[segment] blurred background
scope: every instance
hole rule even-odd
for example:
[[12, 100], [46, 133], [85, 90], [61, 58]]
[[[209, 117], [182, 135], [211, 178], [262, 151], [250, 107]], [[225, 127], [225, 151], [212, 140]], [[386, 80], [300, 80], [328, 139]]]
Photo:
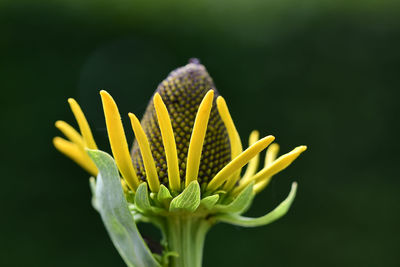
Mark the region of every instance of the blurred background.
[[[286, 197], [292, 181], [299, 181], [298, 195], [289, 213], [279, 221], [266, 227], [247, 229], [220, 224], [214, 227], [207, 236], [203, 266], [400, 266], [399, 245], [400, 239], [399, 140], [400, 2], [395, 0], [335, 1], [320, 0], [174, 1], [116, 0], [112, 1], [76, 0], [4, 1], [0, 1], [1, 148], [1, 189], [0, 266], [125, 266], [111, 243], [99, 216], [91, 206], [88, 174], [55, 150], [50, 140], [58, 134], [54, 126], [55, 121], [61, 119], [76, 125], [67, 103], [68, 96], [76, 98], [86, 114], [98, 143], [103, 150], [110, 152], [99, 94], [100, 89], [107, 89], [118, 103], [125, 125], [129, 126], [127, 113], [131, 111], [141, 116], [155, 88], [173, 69], [186, 64], [189, 58], [198, 57], [212, 76], [220, 93], [225, 97], [244, 143], [252, 129], [258, 129], [263, 135], [274, 134], [284, 154], [301, 143], [310, 147], [292, 166], [275, 177], [269, 187], [256, 198], [248, 216], [262, 216]], [[158, 235], [145, 224], [142, 228], [146, 235]], [[127, 131], [129, 141], [133, 141], [133, 132]]]

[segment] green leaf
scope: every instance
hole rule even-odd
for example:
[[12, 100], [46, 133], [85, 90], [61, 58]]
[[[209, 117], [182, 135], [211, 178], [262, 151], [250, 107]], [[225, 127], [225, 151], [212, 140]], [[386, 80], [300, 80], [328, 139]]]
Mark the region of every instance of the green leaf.
[[246, 210], [247, 208], [251, 203], [254, 197], [253, 189], [254, 183], [255, 182], [252, 182], [230, 203], [227, 205], [223, 205], [219, 204], [215, 206], [215, 208], [218, 212], [225, 213], [235, 213], [239, 214]]
[[169, 210], [172, 211], [178, 211], [182, 210], [185, 211], [194, 212], [200, 204], [200, 187], [197, 181], [192, 181], [184, 190], [181, 194], [174, 198], [171, 202]]
[[99, 208], [96, 197], [96, 182], [94, 177], [90, 177], [89, 182], [90, 188], [92, 193], [92, 197], [91, 201], [93, 208], [97, 211], [99, 211]]
[[136, 208], [143, 212], [145, 212], [151, 210], [151, 205], [149, 200], [147, 184], [146, 182], [142, 182], [139, 186], [136, 191], [135, 198], [135, 204]]
[[89, 155], [96, 165], [99, 170], [99, 174], [97, 178], [96, 189], [96, 197], [100, 214], [113, 243], [124, 260], [128, 267], [139, 267], [143, 266], [156, 267], [160, 267], [160, 265], [153, 256], [151, 252], [142, 238], [138, 230], [131, 214], [121, 186], [118, 170], [113, 158], [104, 152], [96, 150], [87, 150]]
[[214, 194], [214, 195], [209, 196], [202, 199], [200, 203], [203, 206], [207, 209], [209, 210], [213, 208], [219, 199], [219, 195], [218, 194]]
[[160, 202], [164, 203], [170, 201], [172, 198], [172, 196], [169, 190], [162, 184], [160, 185], [160, 189], [157, 195], [157, 200]]
[[257, 218], [253, 218], [245, 217], [235, 214], [224, 214], [216, 217], [217, 220], [223, 222], [239, 226], [248, 227], [255, 227], [269, 224], [280, 218], [285, 215], [288, 211], [295, 197], [297, 188], [297, 183], [293, 182], [291, 190], [287, 198], [277, 206], [274, 210], [267, 214], [261, 217]]

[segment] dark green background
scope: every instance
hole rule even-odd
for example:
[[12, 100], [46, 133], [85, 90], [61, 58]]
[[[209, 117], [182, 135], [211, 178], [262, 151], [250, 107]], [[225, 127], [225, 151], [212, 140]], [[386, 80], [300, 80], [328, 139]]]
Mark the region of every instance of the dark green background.
[[[1, 169], [1, 189], [0, 266], [124, 266], [105, 231], [99, 215], [91, 208], [87, 174], [53, 148], [51, 142], [53, 136], [60, 135], [53, 126], [56, 120], [63, 119], [76, 125], [66, 102], [68, 97], [75, 97], [84, 109], [101, 149], [109, 151], [98, 89], [107, 89], [116, 99], [127, 126], [127, 113], [131, 111], [141, 116], [154, 89], [171, 70], [186, 63], [190, 57], [198, 57], [208, 69], [221, 93], [226, 99], [244, 143], [252, 129], [258, 129], [263, 135], [274, 134], [285, 153], [298, 144], [307, 144], [310, 148], [290, 168], [278, 175], [267, 189], [257, 197], [249, 215], [255, 216], [264, 214], [285, 197], [293, 180], [299, 181], [298, 195], [289, 214], [279, 221], [266, 227], [247, 229], [220, 224], [212, 229], [206, 240], [203, 266], [400, 266], [399, 245], [399, 136], [400, 6], [398, 1], [335, 1], [306, 0], [190, 1], [79, 1], [0, 1]], [[154, 234], [149, 227], [144, 227], [143, 232]], [[128, 139], [132, 140], [134, 133], [127, 131]]]

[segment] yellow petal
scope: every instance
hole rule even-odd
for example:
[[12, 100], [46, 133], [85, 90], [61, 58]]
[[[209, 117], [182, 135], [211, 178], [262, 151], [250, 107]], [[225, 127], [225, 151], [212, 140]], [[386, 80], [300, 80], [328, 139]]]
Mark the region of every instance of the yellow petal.
[[262, 181], [269, 180], [272, 176], [281, 171], [287, 167], [303, 152], [308, 148], [305, 146], [299, 146], [294, 149], [290, 152], [281, 156], [271, 164], [265, 168], [264, 168], [255, 175], [248, 180], [248, 181], [241, 184], [234, 190], [234, 194], [238, 193], [246, 187], [251, 181], [255, 181], [257, 183], [256, 184]]
[[124, 179], [120, 179], [121, 185], [124, 192], [124, 193], [128, 194], [126, 193], [129, 193], [129, 187], [125, 181]]
[[227, 130], [230, 142], [231, 148], [231, 157], [232, 159], [239, 155], [243, 150], [241, 141], [240, 136], [236, 129], [236, 128], [232, 119], [228, 108], [226, 102], [222, 96], [217, 97], [217, 105], [218, 111], [225, 126]]
[[155, 164], [151, 151], [150, 145], [143, 129], [140, 124], [139, 120], [137, 118], [133, 113], [128, 113], [131, 121], [132, 128], [134, 132], [137, 141], [139, 145], [145, 169], [147, 181], [149, 185], [151, 191], [155, 193], [159, 191], [160, 184]]
[[58, 128], [69, 140], [77, 145], [82, 149], [84, 149], [84, 141], [81, 135], [71, 126], [67, 123], [63, 121], [60, 120], [55, 123], [56, 128]]
[[[276, 158], [279, 151], [279, 145], [276, 143], [272, 143], [268, 148], [266, 152], [265, 162], [264, 167], [265, 168], [271, 165]], [[271, 177], [266, 178], [259, 182], [255, 184], [253, 188], [253, 192], [256, 194], [260, 192], [268, 185], [271, 180], [273, 176], [269, 176]]]
[[91, 160], [87, 154], [83, 152], [82, 151], [79, 147], [79, 146], [60, 137], [56, 137], [53, 139], [53, 143], [57, 150], [64, 154], [65, 155], [70, 158], [87, 171], [93, 176], [97, 176], [98, 172], [98, 171], [95, 165]]
[[[230, 142], [231, 150], [231, 159], [233, 159], [240, 154], [243, 150], [241, 140], [230, 114], [229, 110], [227, 106], [226, 102], [222, 96], [217, 97], [217, 105], [218, 111], [223, 122], [227, 130]], [[233, 187], [233, 184], [239, 179], [241, 171], [241, 167], [236, 171], [235, 171], [229, 179], [224, 189], [228, 191], [230, 187]]]
[[118, 108], [113, 99], [106, 91], [102, 90], [100, 93], [101, 95], [107, 128], [110, 144], [114, 158], [119, 169], [123, 177], [126, 181], [130, 188], [135, 191], [139, 184], [139, 181], [133, 166], [127, 143], [120, 115]]
[[[255, 174], [257, 170], [259, 162], [259, 154], [257, 154], [249, 163], [247, 166], [246, 170], [240, 181], [242, 182], [245, 181]], [[259, 132], [255, 130], [250, 134], [249, 139], [249, 147], [253, 145], [254, 143], [258, 141], [259, 137]], [[269, 147], [267, 151], [268, 151], [270, 147]]]
[[207, 190], [214, 191], [226, 181], [230, 176], [233, 173], [244, 166], [246, 164], [255, 156], [268, 146], [275, 138], [272, 136], [267, 136], [257, 142], [243, 152], [235, 158], [229, 163], [221, 170], [220, 170], [210, 182], [207, 187]]
[[79, 105], [73, 98], [68, 98], [68, 102], [73, 113], [78, 124], [85, 143], [87, 148], [92, 149], [97, 149], [97, 146], [94, 140], [93, 136], [86, 118]]
[[199, 107], [195, 120], [188, 151], [185, 185], [187, 187], [192, 181], [197, 180], [202, 150], [204, 140], [208, 123], [210, 112], [211, 111], [214, 94], [214, 90], [209, 90], [203, 99]]
[[264, 167], [266, 167], [272, 164], [275, 160], [279, 151], [279, 145], [276, 143], [274, 143], [270, 145], [267, 150], [266, 153], [264, 165]]
[[167, 165], [169, 182], [169, 186], [172, 191], [179, 191], [181, 182], [179, 172], [179, 164], [178, 159], [175, 139], [171, 122], [168, 111], [160, 95], [156, 93], [153, 99], [154, 105], [156, 111], [163, 142], [163, 144], [166, 156]]
[[268, 185], [271, 180], [272, 176], [270, 176], [270, 177], [259, 182], [254, 185], [253, 190], [254, 194], [257, 194], [263, 190]]

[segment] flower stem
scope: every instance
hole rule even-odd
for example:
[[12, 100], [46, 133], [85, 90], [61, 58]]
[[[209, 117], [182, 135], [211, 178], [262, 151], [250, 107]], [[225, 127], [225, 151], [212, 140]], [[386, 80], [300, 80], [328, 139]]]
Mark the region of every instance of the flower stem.
[[203, 217], [196, 217], [180, 215], [179, 214], [167, 217], [166, 234], [169, 250], [172, 251], [177, 252], [180, 256], [170, 258], [170, 267], [184, 267], [188, 266], [193, 267], [201, 267], [202, 263], [203, 245], [204, 245], [205, 237], [211, 225], [212, 224]]

